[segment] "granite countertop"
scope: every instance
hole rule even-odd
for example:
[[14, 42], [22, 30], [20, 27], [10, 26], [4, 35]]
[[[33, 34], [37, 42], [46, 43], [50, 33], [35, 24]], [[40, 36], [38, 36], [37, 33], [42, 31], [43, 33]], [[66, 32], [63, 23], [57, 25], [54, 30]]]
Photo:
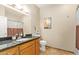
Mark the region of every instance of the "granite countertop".
[[39, 38], [39, 36], [34, 36], [31, 38], [20, 38], [23, 39], [27, 39], [22, 41], [17, 41], [21, 39], [13, 40], [0, 41], [0, 51], [6, 49], [20, 44], [26, 42], [33, 40], [37, 38]]

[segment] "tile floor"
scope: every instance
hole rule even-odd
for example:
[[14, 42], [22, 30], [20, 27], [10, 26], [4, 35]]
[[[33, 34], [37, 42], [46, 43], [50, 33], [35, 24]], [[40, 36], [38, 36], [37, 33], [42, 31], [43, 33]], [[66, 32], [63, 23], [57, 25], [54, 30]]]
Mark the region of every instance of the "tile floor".
[[41, 55], [74, 55], [74, 53], [63, 50], [55, 48], [50, 47], [46, 47], [46, 51], [45, 52], [41, 52]]

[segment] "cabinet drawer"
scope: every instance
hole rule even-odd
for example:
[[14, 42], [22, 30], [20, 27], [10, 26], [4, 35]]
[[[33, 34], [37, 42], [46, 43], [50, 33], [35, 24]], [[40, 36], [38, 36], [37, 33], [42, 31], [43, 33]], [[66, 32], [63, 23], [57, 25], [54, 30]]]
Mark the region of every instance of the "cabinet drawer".
[[28, 42], [23, 44], [19, 46], [20, 50], [22, 50], [34, 44], [35, 44], [35, 40]]

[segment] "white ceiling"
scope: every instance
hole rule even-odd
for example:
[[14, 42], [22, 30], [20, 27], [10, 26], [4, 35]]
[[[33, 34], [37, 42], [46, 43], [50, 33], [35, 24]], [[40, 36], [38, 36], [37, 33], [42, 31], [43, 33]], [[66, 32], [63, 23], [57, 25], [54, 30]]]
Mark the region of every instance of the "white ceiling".
[[44, 7], [48, 5], [49, 4], [36, 4], [39, 8], [42, 7]]
[[36, 6], [40, 8], [45, 7], [46, 7], [50, 6], [48, 7], [53, 6], [53, 7], [56, 6], [60, 6], [62, 4], [58, 5], [60, 4], [36, 4]]

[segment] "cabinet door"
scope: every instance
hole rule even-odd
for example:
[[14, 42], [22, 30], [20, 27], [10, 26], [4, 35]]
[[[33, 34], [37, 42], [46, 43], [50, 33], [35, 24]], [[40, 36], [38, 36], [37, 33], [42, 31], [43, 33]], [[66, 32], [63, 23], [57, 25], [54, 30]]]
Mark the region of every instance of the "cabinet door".
[[21, 55], [35, 55], [35, 46], [33, 45], [30, 46], [21, 51]]
[[23, 44], [19, 46], [20, 54], [23, 55], [35, 55], [35, 40], [28, 42]]
[[16, 47], [11, 48], [7, 50], [5, 51], [7, 51], [7, 55], [19, 55], [18, 46]]
[[39, 55], [40, 53], [40, 43], [39, 39], [36, 39], [36, 46], [35, 44], [36, 50], [35, 49], [36, 55]]
[[1, 50], [0, 55], [7, 55], [7, 51], [2, 51]]
[[0, 55], [18, 55], [19, 54], [18, 47], [17, 45], [16, 47], [14, 47], [4, 50], [0, 52]]

